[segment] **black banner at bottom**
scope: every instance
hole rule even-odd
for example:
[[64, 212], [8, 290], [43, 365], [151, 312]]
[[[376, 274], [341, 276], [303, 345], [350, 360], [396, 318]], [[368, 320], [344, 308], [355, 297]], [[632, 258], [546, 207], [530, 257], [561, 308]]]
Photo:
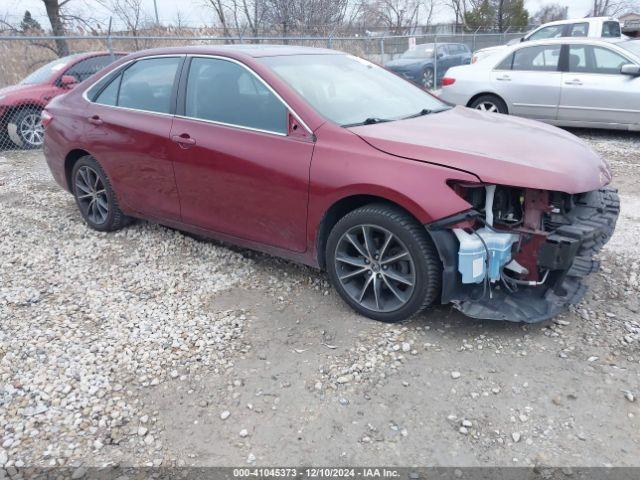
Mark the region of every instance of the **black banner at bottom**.
[[38, 479], [47, 480], [141, 480], [154, 479], [205, 480], [288, 479], [311, 480], [350, 479], [432, 480], [557, 480], [640, 480], [640, 467], [510, 467], [429, 467], [419, 468], [397, 467], [178, 467], [174, 468], [166, 467], [151, 468], [135, 467], [120, 467], [98, 468], [85, 467], [71, 468], [19, 468], [10, 467], [0, 470], [0, 480]]

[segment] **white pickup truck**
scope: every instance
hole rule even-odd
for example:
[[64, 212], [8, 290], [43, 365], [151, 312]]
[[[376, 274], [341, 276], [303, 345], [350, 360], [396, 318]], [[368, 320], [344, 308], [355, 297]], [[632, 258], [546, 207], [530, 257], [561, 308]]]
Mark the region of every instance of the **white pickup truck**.
[[[590, 18], [585, 18], [555, 21], [544, 24], [526, 34], [521, 39], [514, 39], [506, 44], [510, 45], [521, 42], [546, 39], [550, 38], [571, 37], [619, 38], [623, 37], [619, 21], [611, 17], [592, 17]], [[504, 48], [504, 45], [480, 49], [473, 53], [472, 60], [472, 64], [477, 61]]]

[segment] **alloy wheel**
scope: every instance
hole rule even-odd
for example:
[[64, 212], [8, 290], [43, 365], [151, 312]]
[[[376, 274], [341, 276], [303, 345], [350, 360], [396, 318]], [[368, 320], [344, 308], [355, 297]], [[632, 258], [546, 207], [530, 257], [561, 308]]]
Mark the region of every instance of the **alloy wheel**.
[[103, 182], [99, 174], [93, 169], [87, 166], [83, 166], [77, 170], [75, 180], [76, 196], [81, 209], [84, 215], [94, 224], [99, 225], [104, 223], [107, 219], [109, 211], [109, 203], [106, 190]]
[[482, 111], [483, 111], [495, 113], [499, 113], [499, 110], [497, 106], [493, 103], [488, 101], [486, 101], [479, 103], [475, 108]]
[[416, 271], [413, 258], [404, 243], [395, 235], [388, 230], [379, 226], [367, 224], [354, 226], [342, 235], [337, 244], [335, 255], [335, 266], [338, 280], [346, 293], [363, 308], [378, 312], [389, 312], [397, 310], [406, 304], [410, 300], [416, 284]]
[[427, 69], [423, 72], [422, 77], [422, 85], [427, 89], [432, 89], [434, 85], [434, 74], [433, 70], [429, 69]]
[[39, 114], [34, 112], [28, 114], [23, 118], [18, 127], [18, 131], [21, 138], [32, 147], [38, 147], [42, 145], [44, 138], [44, 128], [41, 122], [41, 118]]

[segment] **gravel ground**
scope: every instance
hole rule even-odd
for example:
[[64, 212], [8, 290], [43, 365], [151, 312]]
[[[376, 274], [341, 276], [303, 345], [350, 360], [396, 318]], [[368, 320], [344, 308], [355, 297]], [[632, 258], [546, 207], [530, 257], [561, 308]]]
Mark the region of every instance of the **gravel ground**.
[[370, 465], [640, 465], [640, 323], [638, 319], [640, 280], [640, 136], [632, 134], [576, 131], [611, 163], [622, 200], [622, 212], [616, 233], [602, 255], [603, 269], [589, 280], [591, 289], [582, 304], [554, 321], [532, 326], [467, 319], [449, 307], [438, 307], [403, 325], [383, 325], [354, 315], [331, 290], [323, 273], [260, 254], [196, 239], [163, 227], [141, 222], [113, 235], [90, 231], [81, 221], [72, 198], [53, 183], [40, 152], [0, 152], [0, 466], [175, 465]]

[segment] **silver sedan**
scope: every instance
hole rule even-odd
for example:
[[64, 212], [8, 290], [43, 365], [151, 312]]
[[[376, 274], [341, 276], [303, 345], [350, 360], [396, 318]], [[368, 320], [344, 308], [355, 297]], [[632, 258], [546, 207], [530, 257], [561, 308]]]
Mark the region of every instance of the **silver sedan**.
[[515, 45], [484, 58], [475, 64], [455, 67], [448, 70], [442, 82], [441, 98], [451, 103], [488, 111], [522, 116], [561, 126], [605, 128], [640, 131], [640, 40], [619, 40], [611, 41], [596, 39], [563, 38], [531, 42]]

